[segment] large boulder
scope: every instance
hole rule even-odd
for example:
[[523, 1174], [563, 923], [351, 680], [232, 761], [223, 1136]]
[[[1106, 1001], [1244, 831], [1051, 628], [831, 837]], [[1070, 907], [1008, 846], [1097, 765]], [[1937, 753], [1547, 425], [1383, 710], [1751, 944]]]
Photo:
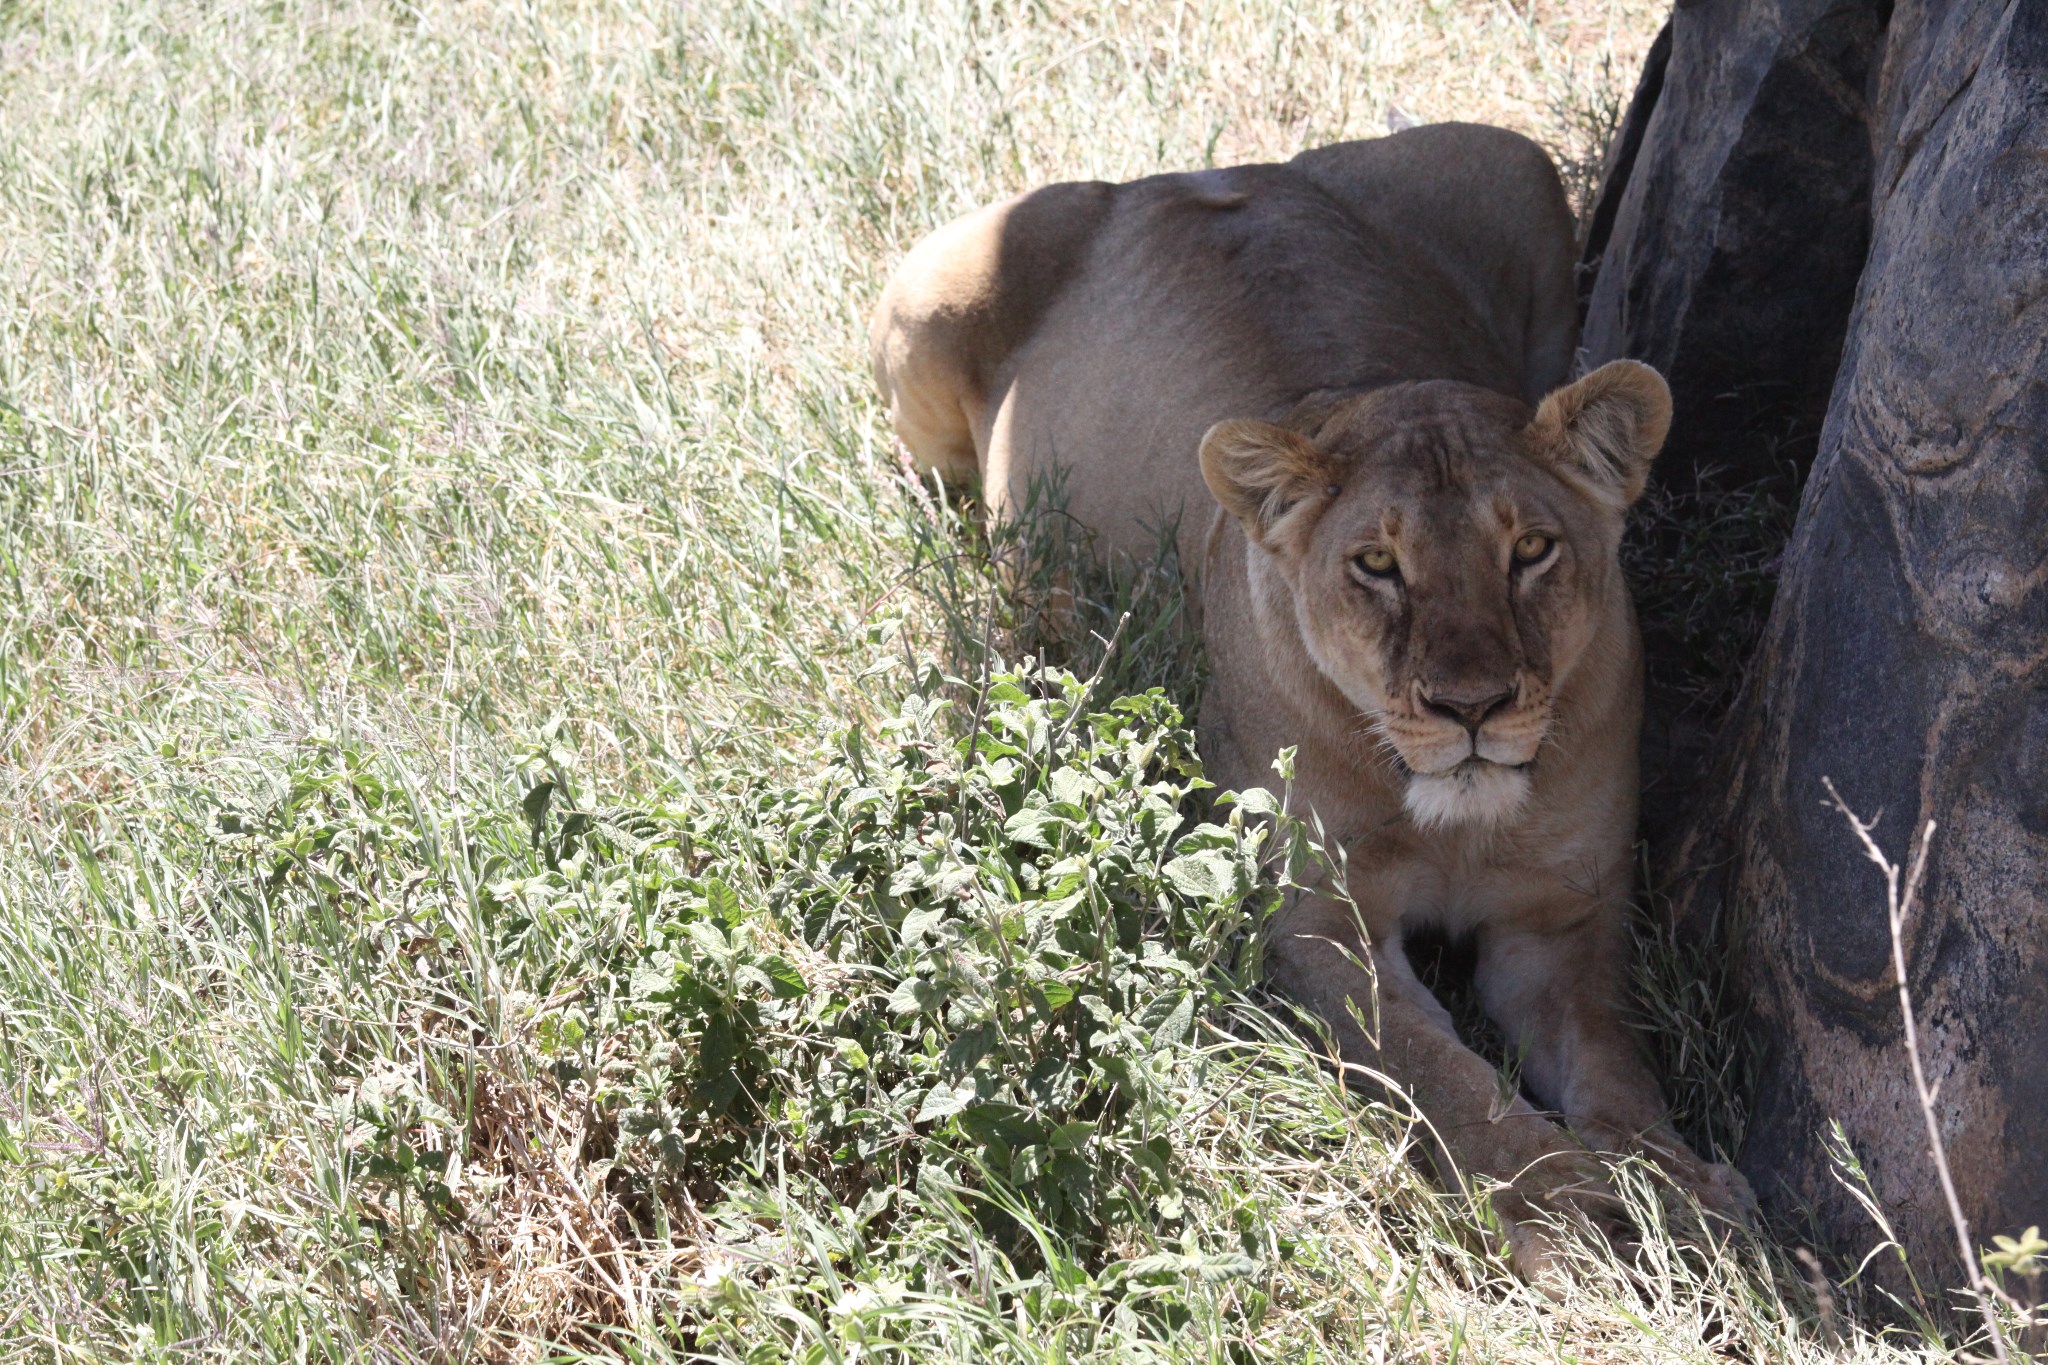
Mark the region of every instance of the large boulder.
[[1716, 470], [1725, 483], [1784, 475], [1781, 460], [1805, 464], [1826, 406], [1867, 243], [1872, 159], [1864, 88], [1884, 29], [1882, 0], [1719, 0], [1680, 6], [1652, 53], [1641, 91], [1617, 140], [1616, 159], [1587, 241], [1591, 289], [1582, 341], [1589, 354], [1638, 357], [1663, 371], [1682, 415], [1661, 458], [1666, 477]]
[[1753, 378], [1795, 409], [1825, 393], [1825, 413], [1765, 635], [1667, 868], [1683, 925], [1725, 938], [1755, 1015], [1761, 1073], [1740, 1162], [1771, 1210], [1812, 1224], [1838, 1254], [1868, 1248], [1877, 1231], [1839, 1179], [1825, 1135], [1838, 1121], [1923, 1280], [1952, 1285], [1964, 1277], [1904, 1054], [1882, 883], [1839, 813], [1825, 807], [1824, 777], [1877, 826], [1877, 840], [1901, 863], [1921, 823], [1937, 822], [1921, 905], [1905, 931], [1908, 971], [1941, 1131], [1977, 1244], [2048, 1220], [2048, 804], [2048, 5], [2036, 0], [1873, 3], [1803, 0], [1710, 0], [1675, 11], [1660, 92], [1641, 120], [1633, 166], [1619, 181], [1585, 332], [1592, 362], [1629, 354], [1671, 367], [1680, 404], [1673, 444], [1682, 464], [1737, 466], [1756, 459], [1756, 437], [1727, 398]]
[[[1615, 143], [1588, 235], [1582, 281], [1588, 294], [1583, 342], [1589, 357], [1638, 357], [1660, 368], [1672, 385], [1678, 420], [1658, 464], [1657, 506], [1678, 502], [1699, 515], [1660, 523], [1642, 557], [1659, 564], [1692, 552], [1693, 522], [1720, 521], [1719, 535], [1747, 534], [1754, 561], [1757, 537], [1775, 531], [1813, 460], [1867, 246], [1872, 158], [1866, 90], [1884, 38], [1884, 0], [1719, 0], [1680, 6], [1656, 43]], [[1753, 643], [1768, 596], [1768, 581], [1752, 570], [1750, 590], [1708, 614], [1650, 611], [1644, 619], [1647, 651], [1644, 828], [1661, 855], [1689, 813], [1731, 690], [1712, 675]], [[1669, 591], [1689, 596], [1696, 585], [1674, 580]]]

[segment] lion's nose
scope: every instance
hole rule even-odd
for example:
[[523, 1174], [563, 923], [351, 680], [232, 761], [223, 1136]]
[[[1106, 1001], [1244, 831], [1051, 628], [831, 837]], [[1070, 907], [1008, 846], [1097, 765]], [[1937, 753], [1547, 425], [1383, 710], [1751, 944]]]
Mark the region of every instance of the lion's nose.
[[1426, 708], [1434, 713], [1457, 722], [1475, 736], [1489, 716], [1512, 700], [1516, 692], [1511, 687], [1490, 691], [1480, 688], [1448, 688], [1425, 693], [1422, 699]]

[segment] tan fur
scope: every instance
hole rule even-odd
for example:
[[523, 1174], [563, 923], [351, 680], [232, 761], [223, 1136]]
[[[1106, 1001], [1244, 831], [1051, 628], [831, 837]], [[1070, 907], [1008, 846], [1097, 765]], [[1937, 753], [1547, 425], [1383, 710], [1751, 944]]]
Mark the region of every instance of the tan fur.
[[[1415, 978], [1403, 943], [1424, 927], [1477, 936], [1483, 1002], [1523, 1053], [1523, 1081], [1592, 1148], [1648, 1151], [1712, 1210], [1739, 1214], [1747, 1196], [1735, 1174], [1697, 1159], [1670, 1130], [1658, 1090], [1619, 1019], [1635, 814], [1641, 681], [1637, 629], [1616, 559], [1623, 517], [1669, 427], [1670, 397], [1654, 370], [1622, 361], [1563, 388], [1574, 332], [1571, 223], [1553, 167], [1531, 142], [1493, 128], [1439, 125], [1306, 153], [1285, 164], [1042, 189], [960, 220], [919, 244], [892, 279], [872, 325], [874, 367], [900, 436], [919, 467], [980, 485], [993, 515], [1020, 505], [1033, 478], [1064, 465], [1069, 510], [1116, 552], [1144, 553], [1169, 524], [1198, 585], [1212, 679], [1201, 710], [1210, 773], [1229, 788], [1268, 785], [1277, 751], [1298, 747], [1296, 793], [1346, 852], [1350, 899], [1312, 893], [1282, 911], [1271, 959], [1275, 984], [1329, 1024], [1346, 1063], [1396, 1082], [1427, 1117], [1445, 1165], [1463, 1177], [1507, 1183], [1496, 1202], [1512, 1221], [1536, 1207], [1597, 1209], [1607, 1190], [1582, 1145], [1521, 1097], [1503, 1104], [1493, 1067], [1459, 1043], [1443, 1008]], [[1540, 1270], [1544, 1241], [1515, 1222], [1517, 1258]]]

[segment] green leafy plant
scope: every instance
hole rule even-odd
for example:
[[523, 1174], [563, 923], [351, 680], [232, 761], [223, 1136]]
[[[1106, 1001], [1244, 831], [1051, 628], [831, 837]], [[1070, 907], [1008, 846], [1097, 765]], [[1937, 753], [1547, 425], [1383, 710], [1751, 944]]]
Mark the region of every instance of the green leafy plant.
[[[976, 1218], [1010, 1255], [1033, 1257], [1018, 1228], [1049, 1230], [1084, 1250], [1120, 1224], [1179, 1214], [1184, 1196], [1174, 1162], [1175, 1100], [1164, 1073], [1189, 1064], [1198, 1023], [1255, 970], [1257, 928], [1280, 891], [1263, 858], [1279, 812], [1265, 792], [1237, 802], [1220, 824], [1189, 815], [1206, 784], [1180, 712], [1157, 690], [1089, 710], [1085, 685], [1062, 671], [999, 674], [965, 737], [935, 673], [872, 742], [850, 732], [834, 762], [802, 783], [749, 793], [707, 816], [600, 815], [589, 834], [590, 862], [495, 892], [508, 899], [571, 889], [581, 877], [638, 923], [638, 944], [585, 993], [611, 1049], [636, 1058], [600, 1084], [595, 1101], [617, 1121], [613, 1176], [654, 1197], [673, 1182], [707, 1195], [752, 1172], [815, 1170], [837, 1200], [875, 1210], [913, 1198], [924, 1166], [977, 1197]], [[747, 850], [747, 868], [698, 856], [707, 847]]]

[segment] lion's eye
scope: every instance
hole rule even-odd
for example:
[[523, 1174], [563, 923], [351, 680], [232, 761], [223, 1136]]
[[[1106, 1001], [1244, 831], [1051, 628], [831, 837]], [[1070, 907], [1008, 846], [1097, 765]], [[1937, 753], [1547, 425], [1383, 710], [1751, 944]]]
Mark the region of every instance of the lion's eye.
[[1542, 560], [1549, 554], [1555, 543], [1551, 536], [1531, 533], [1522, 537], [1514, 545], [1514, 560], [1519, 565], [1532, 565]]
[[1389, 578], [1397, 575], [1397, 562], [1393, 552], [1380, 548], [1366, 550], [1357, 555], [1354, 562], [1362, 572], [1375, 577]]

